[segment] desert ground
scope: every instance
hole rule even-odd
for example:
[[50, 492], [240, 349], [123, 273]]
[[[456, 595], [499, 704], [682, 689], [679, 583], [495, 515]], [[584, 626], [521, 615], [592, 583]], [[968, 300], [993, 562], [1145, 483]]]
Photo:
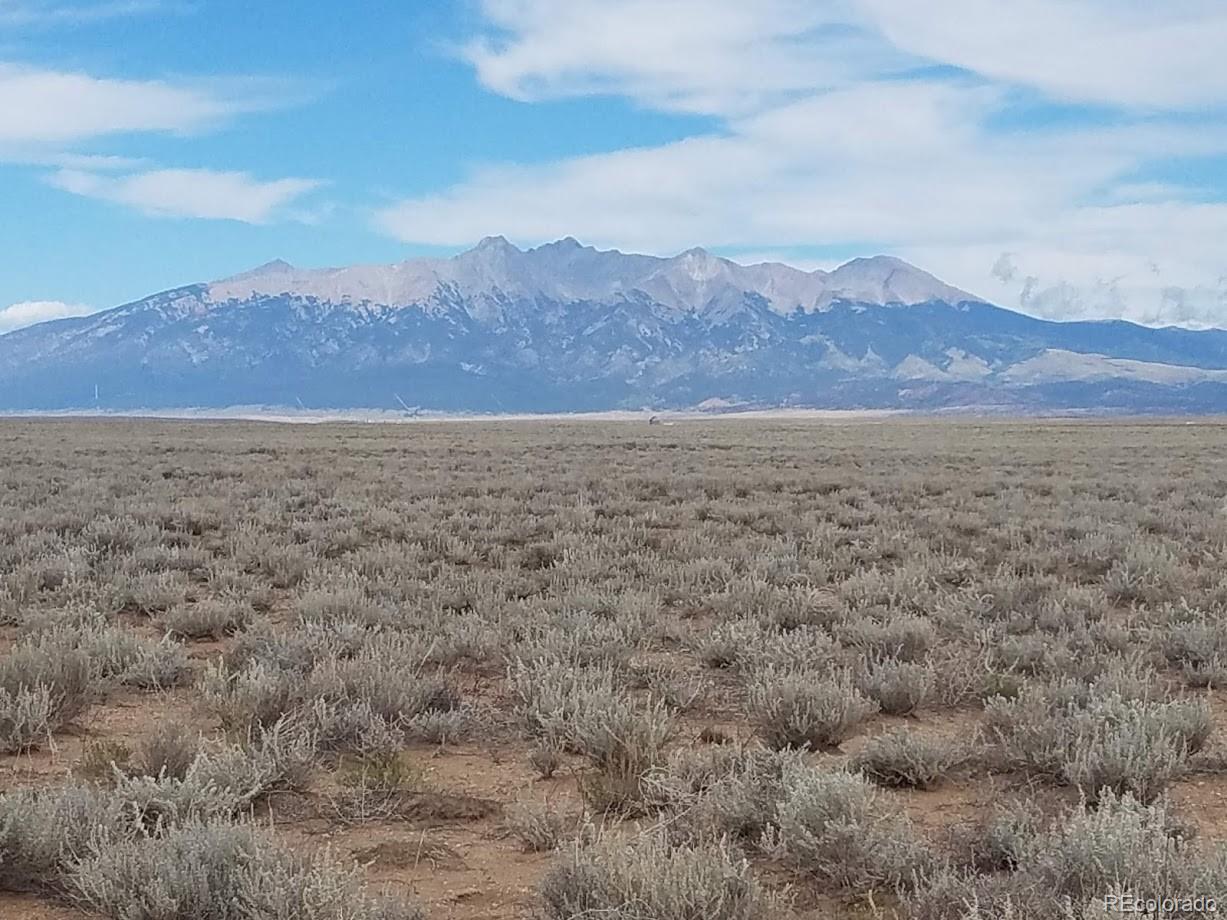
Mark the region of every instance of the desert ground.
[[764, 418], [648, 425], [643, 420], [389, 425], [73, 419], [0, 421], [0, 917], [10, 920], [664, 920], [1106, 918], [1123, 896], [1174, 899], [1165, 917], [1211, 917], [1205, 896], [1227, 900], [1227, 574], [1227, 424], [1214, 421], [1016, 421]]

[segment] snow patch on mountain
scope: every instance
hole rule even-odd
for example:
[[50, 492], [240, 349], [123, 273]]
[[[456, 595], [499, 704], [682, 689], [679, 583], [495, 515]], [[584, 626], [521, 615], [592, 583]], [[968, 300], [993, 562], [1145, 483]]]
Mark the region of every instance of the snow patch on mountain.
[[967, 293], [948, 285], [931, 275], [900, 259], [886, 256], [855, 259], [839, 267], [826, 278], [828, 303], [839, 300], [862, 304], [885, 305], [906, 305], [938, 301], [956, 305], [963, 302], [980, 300]]
[[488, 316], [499, 316], [498, 304], [508, 299], [541, 299], [561, 303], [603, 301], [642, 294], [678, 313], [728, 313], [749, 299], [760, 299], [777, 313], [823, 310], [840, 301], [880, 305], [976, 301], [973, 297], [898, 259], [884, 256], [854, 260], [831, 272], [806, 272], [780, 263], [739, 264], [696, 247], [669, 259], [597, 249], [570, 238], [524, 251], [501, 237], [488, 237], [469, 251], [447, 259], [421, 258], [389, 265], [369, 265], [315, 270], [300, 269], [280, 260], [208, 285], [208, 297], [215, 304], [257, 297], [287, 295], [339, 304], [376, 304], [394, 307], [420, 307], [432, 313], [459, 298], [481, 302]]

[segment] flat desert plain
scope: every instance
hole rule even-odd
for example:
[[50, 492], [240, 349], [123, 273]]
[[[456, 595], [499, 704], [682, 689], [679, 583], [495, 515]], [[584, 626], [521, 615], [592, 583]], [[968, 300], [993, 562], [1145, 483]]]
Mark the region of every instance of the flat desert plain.
[[11, 419], [0, 422], [0, 916], [14, 920], [512, 920], [773, 920], [777, 918], [1107, 918], [1111, 897], [1174, 898], [1171, 917], [1210, 917], [1205, 900], [1227, 892], [1227, 426], [1216, 422], [748, 418], [731, 420], [279, 425], [240, 421]]

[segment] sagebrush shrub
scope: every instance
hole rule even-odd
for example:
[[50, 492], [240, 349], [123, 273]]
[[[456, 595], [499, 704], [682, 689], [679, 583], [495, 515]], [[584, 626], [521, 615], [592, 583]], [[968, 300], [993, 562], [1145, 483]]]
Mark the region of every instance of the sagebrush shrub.
[[[1206, 857], [1172, 832], [1172, 817], [1164, 805], [1146, 806], [1130, 795], [1119, 796], [1107, 790], [1095, 807], [1084, 805], [1075, 810], [1064, 822], [1034, 837], [1021, 856], [1018, 872], [1048, 898], [1067, 899], [1078, 906], [1095, 904], [1111, 893], [1131, 893], [1141, 898], [1190, 897], [1195, 893], [1222, 892], [1227, 881], [1227, 862], [1221, 855]], [[1203, 916], [1200, 912], [1178, 916]]]
[[571, 740], [575, 750], [589, 759], [599, 772], [581, 777], [581, 791], [590, 806], [599, 811], [641, 808], [647, 796], [643, 783], [646, 775], [663, 761], [667, 744], [675, 736], [677, 727], [669, 707], [658, 701], [639, 702], [625, 696], [617, 696], [581, 712], [574, 726]]
[[846, 645], [861, 649], [877, 657], [893, 658], [901, 661], [916, 662], [924, 658], [936, 637], [936, 629], [932, 622], [920, 617], [899, 616], [882, 622], [869, 619], [854, 620], [837, 629], [837, 637]]
[[274, 791], [288, 789], [299, 789], [305, 787], [317, 749], [317, 738], [305, 723], [284, 718], [270, 727], [255, 730], [241, 743], [221, 743], [203, 747], [184, 774], [184, 782], [191, 787], [218, 790], [233, 797], [237, 807], [244, 807]]
[[92, 839], [99, 835], [109, 838], [122, 837], [135, 833], [135, 827], [124, 800], [99, 787], [88, 785], [69, 785], [42, 790], [22, 789], [0, 794], [0, 889], [11, 891], [39, 891], [54, 894], [65, 894], [67, 874], [78, 859], [85, 857]]
[[184, 601], [188, 590], [187, 580], [180, 572], [159, 572], [144, 572], [128, 577], [120, 588], [116, 600], [116, 609], [152, 616], [163, 612]]
[[[742, 847], [781, 883], [801, 887], [806, 912], [846, 911], [919, 920], [1102, 920], [1096, 889], [1124, 885], [1226, 891], [1211, 833], [1190, 845], [1168, 813], [1164, 831], [1126, 846], [1129, 823], [1118, 816], [1092, 831], [1087, 818], [1113, 811], [1118, 789], [1158, 806], [1199, 747], [1200, 772], [1220, 770], [1209, 709], [1179, 692], [1225, 683], [1227, 451], [1215, 426], [958, 426], [915, 425], [683, 424], [673, 427], [528, 426], [311, 429], [130, 423], [75, 426], [10, 419], [0, 468], [0, 622], [9, 626], [0, 663], [0, 741], [23, 750], [115, 695], [140, 718], [160, 704], [126, 691], [181, 686], [197, 667], [182, 641], [153, 631], [208, 637], [236, 628], [201, 694], [221, 719], [226, 739], [154, 738], [141, 726], [129, 757], [106, 719], [56, 795], [0, 794], [0, 882], [64, 897], [64, 881], [91, 839], [126, 843], [176, 833], [186, 825], [286, 818], [268, 792], [322, 781], [317, 801], [332, 798], [350, 763], [398, 754], [413, 740], [450, 741], [474, 727], [502, 758], [507, 715], [520, 718], [541, 774], [577, 771], [589, 812], [613, 806], [649, 818], [619, 834], [665, 837], [666, 852]], [[857, 711], [857, 696], [825, 692], [850, 674], [854, 691], [891, 717], [988, 702], [986, 717], [999, 761], [1022, 772], [1007, 783], [1047, 780], [1074, 788], [1037, 791], [1043, 813], [1082, 794], [1087, 807], [1068, 815], [993, 815], [942, 862], [946, 826], [934, 827], [930, 858], [890, 859], [900, 802], [944, 826], [963, 812], [878, 785], [933, 782], [943, 762], [924, 737], [888, 733], [849, 758], [878, 795], [870, 807], [825, 820], [795, 774], [845, 760], [821, 747], [883, 723]], [[277, 879], [265, 904], [246, 904], [243, 920], [302, 919], [317, 890], [298, 872], [260, 861]], [[673, 902], [628, 900], [613, 893], [583, 920], [669, 918]], [[398, 804], [399, 820], [444, 821], [455, 797], [427, 789]], [[422, 855], [387, 827], [377, 859]], [[827, 855], [825, 871], [776, 847], [781, 837]], [[477, 710], [445, 668], [463, 664], [464, 681], [493, 711]], [[1117, 860], [1121, 847], [1168, 866], [1161, 885], [1137, 857]], [[359, 815], [376, 813], [379, 782], [368, 779]], [[740, 746], [749, 721], [774, 748]], [[704, 893], [689, 906], [684, 920], [706, 920]], [[608, 874], [584, 876], [606, 892]], [[701, 700], [695, 719], [676, 717]]]
[[731, 840], [747, 846], [757, 846], [772, 824], [786, 771], [803, 764], [800, 752], [785, 750], [717, 748], [704, 751], [681, 750], [675, 753], [667, 764], [654, 770], [646, 779], [652, 801], [670, 814], [665, 823], [670, 836], [682, 841]]
[[338, 792], [329, 799], [334, 814], [342, 823], [354, 825], [395, 819], [401, 816], [414, 795], [422, 791], [426, 784], [423, 772], [409, 763], [400, 753], [370, 753], [354, 759], [343, 760], [338, 775]]
[[147, 775], [156, 776], [164, 775], [179, 779], [184, 779], [200, 752], [201, 744], [200, 736], [177, 723], [163, 723], [139, 742], [136, 752], [136, 761], [141, 771]]
[[302, 622], [311, 624], [332, 625], [339, 623], [352, 623], [367, 627], [387, 626], [394, 621], [392, 615], [366, 594], [361, 587], [354, 585], [309, 590], [298, 599], [297, 612]]
[[388, 749], [399, 745], [408, 736], [436, 742], [459, 739], [472, 730], [477, 716], [472, 706], [462, 699], [451, 682], [439, 674], [425, 670], [418, 656], [421, 647], [413, 641], [395, 636], [382, 636], [360, 645], [352, 655], [341, 657], [334, 647], [316, 649], [305, 662], [306, 672], [245, 654], [242, 665], [215, 663], [209, 666], [201, 681], [202, 696], [226, 727], [246, 732], [268, 727], [287, 716], [312, 723], [320, 747], [333, 750], [361, 750]]
[[207, 599], [188, 604], [179, 604], [157, 617], [158, 623], [171, 634], [178, 637], [192, 639], [218, 639], [236, 632], [250, 623], [254, 615], [254, 609], [244, 601], [225, 599]]
[[777, 916], [778, 908], [756, 882], [746, 859], [724, 845], [676, 846], [654, 835], [628, 842], [611, 840], [591, 847], [577, 848], [543, 878], [540, 888], [548, 920], [576, 920], [588, 917], [665, 920], [763, 920]]
[[991, 812], [960, 828], [954, 835], [956, 863], [974, 871], [988, 873], [1011, 871], [1018, 868], [1034, 838], [1043, 829], [1044, 821], [1043, 814], [1035, 803], [1027, 798], [1007, 801], [994, 807]]
[[88, 654], [76, 646], [67, 634], [57, 632], [34, 637], [21, 642], [0, 660], [0, 690], [6, 691], [11, 700], [17, 700], [25, 689], [27, 709], [37, 702], [29, 694], [41, 694], [44, 689], [48, 700], [47, 721], [53, 731], [83, 714], [99, 695], [100, 672]]
[[1189, 755], [1200, 748], [1211, 729], [1210, 717], [1205, 702], [1190, 700], [1163, 702], [1123, 699], [1118, 693], [1097, 694], [1073, 684], [1031, 688], [1016, 700], [992, 699], [986, 706], [986, 725], [1012, 763], [1076, 786], [1086, 795], [1094, 799], [1105, 788], [1119, 794], [1130, 793], [1150, 803], [1183, 772]]
[[631, 650], [638, 641], [640, 629], [612, 620], [604, 619], [585, 611], [558, 613], [547, 618], [516, 624], [517, 639], [506, 651], [505, 657], [508, 662], [565, 662], [577, 667], [599, 667], [622, 668], [629, 662]]
[[49, 688], [45, 686], [26, 687], [22, 685], [15, 694], [0, 686], [0, 753], [15, 753], [24, 752], [38, 746], [49, 738], [51, 733], [59, 724], [55, 711], [55, 705]]
[[547, 852], [557, 849], [566, 837], [568, 829], [575, 824], [574, 819], [568, 816], [555, 805], [547, 801], [541, 803], [515, 802], [506, 810], [505, 821], [508, 831], [519, 841], [526, 852]]
[[272, 725], [295, 710], [299, 703], [303, 687], [303, 675], [257, 660], [240, 669], [232, 671], [223, 664], [210, 664], [201, 678], [200, 689], [205, 704], [218, 716], [225, 727], [241, 731], [255, 730]]
[[748, 705], [760, 735], [767, 744], [774, 748], [794, 747], [833, 748], [851, 736], [864, 720], [878, 711], [878, 705], [861, 694], [847, 671], [821, 671], [792, 667], [785, 668], [765, 667], [750, 676], [747, 687]]
[[691, 638], [690, 643], [700, 660], [708, 667], [714, 669], [729, 669], [737, 667], [745, 660], [748, 650], [762, 639], [762, 629], [757, 623], [744, 620], [717, 623], [713, 628], [703, 630]]
[[453, 686], [440, 675], [424, 672], [422, 662], [413, 658], [416, 648], [399, 646], [394, 640], [384, 644], [367, 646], [351, 659], [327, 659], [316, 666], [308, 681], [307, 694], [312, 697], [366, 704], [389, 723], [402, 726], [415, 717], [428, 713], [457, 711], [463, 707], [463, 701]]
[[560, 742], [567, 749], [576, 751], [574, 723], [582, 713], [610, 706], [620, 693], [613, 672], [609, 667], [577, 668], [553, 661], [539, 659], [531, 662], [517, 661], [510, 666], [508, 675], [509, 687], [515, 698], [516, 710], [525, 728], [531, 735]]
[[661, 700], [676, 712], [683, 713], [690, 711], [701, 701], [707, 689], [707, 684], [700, 678], [674, 667], [655, 666], [644, 670], [638, 674], [644, 688], [648, 690], [653, 697]]
[[904, 917], [908, 920], [1050, 920], [1054, 919], [1101, 920], [1096, 914], [1073, 914], [1065, 904], [1054, 904], [1051, 899], [1028, 890], [1025, 881], [1010, 875], [983, 875], [963, 869], [941, 866], [926, 875], [914, 889], [903, 892], [901, 899]]
[[548, 743], [542, 743], [533, 748], [529, 755], [529, 763], [543, 779], [551, 779], [562, 765], [563, 761], [561, 753], [556, 745]]
[[136, 647], [134, 655], [118, 677], [122, 684], [144, 690], [165, 690], [183, 685], [192, 674], [187, 653], [181, 644], [167, 638], [159, 642], [142, 642]]
[[932, 865], [931, 851], [904, 816], [892, 812], [876, 788], [858, 773], [825, 772], [799, 764], [786, 770], [769, 840], [779, 857], [822, 882], [857, 892], [882, 887], [892, 888], [905, 884]]
[[395, 752], [403, 747], [406, 740], [404, 731], [381, 716], [366, 702], [334, 701], [318, 699], [300, 716], [316, 738], [320, 749], [333, 752], [349, 752], [364, 755], [371, 755]]
[[333, 633], [325, 629], [310, 626], [292, 631], [278, 629], [266, 620], [258, 619], [236, 635], [224, 659], [227, 670], [237, 674], [257, 661], [277, 670], [304, 674], [310, 671], [316, 662], [328, 654], [340, 654], [341, 650], [332, 641]]
[[927, 664], [919, 664], [891, 658], [866, 661], [857, 683], [862, 693], [880, 706], [882, 712], [894, 715], [910, 715], [925, 704], [934, 694], [937, 679], [933, 668]]
[[131, 764], [132, 754], [131, 748], [121, 741], [98, 740], [86, 744], [83, 749], [80, 760], [73, 772], [94, 781], [104, 783], [114, 782], [117, 778], [134, 772]]
[[610, 668], [572, 668], [561, 662], [539, 659], [532, 662], [517, 661], [510, 667], [509, 683], [517, 699], [517, 710], [526, 729], [545, 743], [586, 757], [600, 773], [584, 777], [582, 788], [591, 805], [602, 810], [637, 806], [643, 798], [642, 780], [648, 771], [663, 761], [665, 747], [676, 733], [676, 723], [671, 707], [659, 699], [638, 700], [618, 685]]
[[75, 901], [114, 920], [339, 920], [421, 920], [419, 908], [372, 897], [360, 886], [358, 870], [294, 854], [248, 827], [225, 823], [192, 821], [158, 836], [97, 845], [73, 867], [68, 884]]
[[969, 759], [969, 751], [966, 745], [933, 738], [906, 730], [896, 729], [871, 739], [865, 745], [850, 761], [851, 768], [861, 772], [880, 785], [930, 788], [948, 776], [952, 770]]
[[760, 631], [749, 636], [738, 652], [738, 666], [743, 672], [751, 674], [760, 669], [771, 667], [779, 669], [791, 668], [815, 670], [831, 665], [838, 653], [838, 645], [824, 629], [812, 626], [801, 626], [793, 630], [781, 633]]

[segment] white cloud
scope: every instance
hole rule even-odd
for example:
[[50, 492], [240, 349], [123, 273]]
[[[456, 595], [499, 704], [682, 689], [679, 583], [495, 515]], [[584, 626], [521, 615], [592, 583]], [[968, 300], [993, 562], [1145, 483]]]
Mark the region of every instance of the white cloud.
[[117, 79], [0, 61], [0, 162], [44, 163], [87, 141], [106, 137], [155, 133], [191, 135], [223, 127], [237, 116], [268, 111], [308, 99], [311, 88], [302, 82], [275, 78], [211, 78], [197, 82]]
[[974, 0], [780, 0], [622, 0], [482, 0], [489, 29], [462, 50], [488, 88], [519, 99], [571, 97], [598, 92], [622, 94], [653, 105], [711, 112], [739, 111], [783, 93], [810, 93], [928, 62], [958, 67], [993, 80], [1030, 87], [1072, 100], [1157, 107], [1180, 107], [1227, 102], [1227, 67], [1220, 49], [1227, 46], [1227, 7], [1219, 0], [1020, 0], [1006, 4]]
[[898, 253], [964, 285], [989, 300], [1049, 318], [1066, 319], [1118, 317], [1149, 324], [1227, 325], [1227, 265], [1223, 260], [1221, 240], [1227, 237], [1227, 203], [1194, 203], [1178, 200], [1073, 208], [1054, 215], [1050, 223], [1032, 226], [1015, 235], [1000, 235], [997, 241], [968, 240], [957, 246], [933, 246], [920, 239]]
[[751, 249], [860, 243], [901, 248], [924, 242], [955, 246], [992, 239], [1001, 248], [1020, 234], [1040, 236], [1071, 212], [1090, 189], [1108, 185], [1154, 153], [1152, 145], [1161, 142], [1166, 152], [1202, 147], [1203, 132], [1174, 127], [1158, 134], [1111, 129], [1109, 141], [1095, 132], [997, 135], [986, 131], [982, 123], [1004, 104], [999, 94], [985, 88], [937, 82], [885, 82], [836, 91], [729, 123], [728, 131], [660, 146], [569, 159], [539, 167], [486, 169], [445, 193], [402, 202], [380, 213], [381, 226], [402, 240], [444, 245], [467, 244], [495, 228], [519, 240], [533, 241], [573, 234], [597, 243], [669, 251], [697, 244]]
[[131, 207], [153, 216], [235, 220], [250, 223], [264, 223], [282, 216], [285, 208], [323, 184], [317, 180], [294, 178], [260, 181], [242, 172], [220, 172], [202, 169], [164, 169], [124, 175], [107, 175], [79, 170], [64, 169], [50, 175], [47, 180], [53, 186], [75, 194]]
[[170, 84], [166, 82], [123, 80], [0, 63], [0, 145], [60, 144], [109, 135], [156, 132], [192, 132], [216, 125], [235, 114], [267, 104], [235, 94], [227, 95], [204, 88]]
[[492, 28], [462, 49], [485, 86], [516, 99], [533, 100], [599, 93], [625, 95], [652, 106], [686, 111], [725, 113], [751, 110], [769, 100], [845, 84], [868, 68], [883, 73], [903, 66], [908, 59], [859, 27], [864, 18], [849, 0], [623, 0], [486, 0], [481, 4]]
[[[495, 91], [526, 100], [617, 93], [649, 106], [720, 114], [720, 128], [667, 145], [570, 158], [532, 167], [488, 166], [440, 193], [398, 202], [377, 214], [379, 226], [402, 241], [461, 246], [498, 231], [527, 244], [573, 234], [595, 244], [668, 253], [698, 244], [751, 252], [849, 246], [896, 253], [996, 302], [1052, 316], [1126, 316], [1144, 321], [1227, 322], [1220, 241], [1227, 232], [1227, 205], [1197, 203], [1204, 190], [1136, 177], [1172, 158], [1227, 155], [1227, 122], [1206, 105], [1227, 103], [1227, 6], [1208, 0], [1177, 0], [1163, 5], [1122, 0], [1023, 0], [1007, 7], [974, 0], [936, 0], [933, 5], [901, 0], [761, 0], [625, 0], [485, 0], [492, 31], [465, 49], [481, 80]], [[1063, 100], [1087, 100], [1102, 106], [1091, 119], [1044, 120], [1034, 91]], [[903, 70], [915, 64], [953, 64], [959, 71]]]
[[87, 315], [95, 311], [91, 307], [54, 301], [32, 301], [14, 304], [6, 308], [0, 309], [0, 334], [51, 320]]
[[900, 50], [1009, 83], [1036, 88], [1061, 99], [1147, 107], [1193, 107], [1227, 102], [1227, 63], [1221, 50], [1227, 46], [1227, 5], [1218, 0], [1013, 0], [1007, 5], [976, 0], [859, 0], [860, 7], [873, 17], [887, 39]]

